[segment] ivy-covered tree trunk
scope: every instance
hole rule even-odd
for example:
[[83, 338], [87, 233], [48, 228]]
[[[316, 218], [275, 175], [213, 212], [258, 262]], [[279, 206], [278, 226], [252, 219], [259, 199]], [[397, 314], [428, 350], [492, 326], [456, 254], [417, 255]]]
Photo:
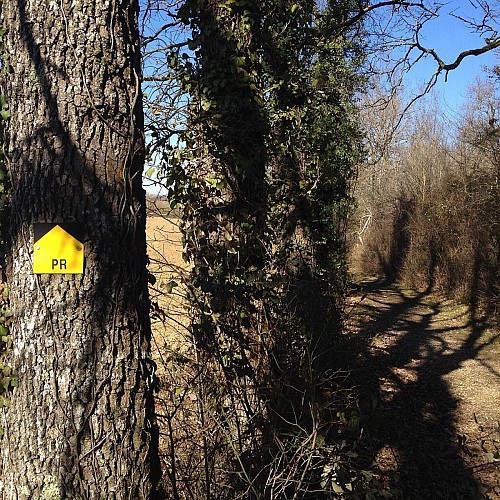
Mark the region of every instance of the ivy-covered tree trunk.
[[[305, 458], [304, 448], [321, 425], [325, 430], [335, 420], [328, 402], [322, 402], [324, 375], [332, 366], [332, 340], [340, 327], [340, 308], [346, 273], [340, 224], [345, 218], [348, 182], [356, 155], [352, 150], [356, 128], [350, 126], [347, 106], [355, 80], [345, 61], [346, 42], [342, 36], [326, 38], [331, 9], [311, 1], [187, 0], [180, 11], [180, 18], [193, 29], [188, 51], [176, 50], [169, 60], [189, 97], [190, 112], [187, 130], [170, 156], [169, 175], [175, 201], [182, 202], [186, 254], [193, 264], [190, 286], [192, 330], [201, 360], [203, 381], [200, 420], [212, 424], [204, 444], [207, 485], [216, 484], [204, 497], [233, 498], [286, 498], [319, 491], [320, 456]], [[322, 449], [325, 459], [331, 450]]]
[[171, 161], [170, 177], [175, 190], [175, 196], [183, 205], [183, 230], [185, 238], [185, 255], [193, 264], [190, 287], [192, 332], [203, 368], [204, 415], [215, 429], [206, 430], [213, 447], [205, 450], [207, 468], [222, 476], [204, 479], [208, 485], [212, 480], [217, 485], [212, 494], [220, 499], [228, 492], [227, 474], [234, 488], [245, 476], [251, 477], [261, 464], [260, 456], [268, 451], [261, 446], [261, 431], [255, 423], [262, 406], [262, 393], [258, 380], [262, 379], [268, 360], [263, 351], [263, 337], [266, 327], [261, 308], [265, 285], [267, 194], [266, 169], [267, 159], [265, 139], [269, 128], [262, 107], [262, 95], [257, 87], [260, 14], [259, 3], [252, 0], [239, 1], [187, 0], [180, 12], [181, 17], [193, 30], [190, 46], [196, 56], [173, 57], [172, 61], [191, 96], [189, 123], [187, 133], [182, 139], [186, 146], [175, 151]]
[[307, 0], [299, 4], [285, 0], [275, 0], [265, 20], [263, 28], [266, 45], [263, 61], [272, 89], [268, 105], [271, 134], [269, 139], [270, 159], [269, 165], [271, 226], [275, 237], [271, 266], [284, 284], [281, 289], [276, 314], [277, 330], [289, 341], [277, 342], [277, 356], [283, 368], [298, 378], [300, 372], [307, 373], [312, 358], [315, 370], [325, 371], [333, 367], [335, 343], [341, 328], [342, 309], [347, 277], [345, 241], [347, 217], [350, 205], [350, 188], [356, 164], [361, 154], [360, 134], [354, 120], [353, 96], [361, 81], [355, 70], [361, 51], [336, 24], [340, 24], [349, 8], [349, 1], [319, 6], [317, 2]]
[[190, 157], [181, 166], [182, 172], [187, 172], [186, 186], [178, 184], [184, 194], [185, 214], [183, 227], [186, 237], [186, 254], [193, 263], [193, 289], [197, 291], [195, 301], [194, 333], [200, 346], [211, 351], [229, 378], [246, 374], [249, 370], [250, 339], [246, 337], [256, 325], [250, 323], [260, 288], [259, 272], [264, 265], [265, 257], [266, 188], [265, 171], [267, 156], [264, 142], [267, 126], [256, 86], [256, 26], [259, 21], [255, 2], [243, 1], [238, 6], [210, 0], [187, 1], [183, 9], [192, 19], [198, 62], [197, 68], [189, 75], [191, 88], [196, 88], [190, 121], [191, 136], [187, 139]]
[[[143, 134], [136, 1], [62, 1], [52, 2], [5, 0], [1, 6], [11, 69], [1, 82], [12, 113], [4, 138], [4, 150], [11, 183], [10, 194], [11, 211], [6, 230], [7, 263], [6, 270], [14, 313], [12, 363], [20, 382], [2, 416], [2, 499], [90, 499], [161, 498], [154, 490], [159, 474], [152, 394], [154, 370], [148, 358], [150, 332], [146, 266], [144, 190], [140, 186], [143, 163]], [[33, 274], [34, 239], [33, 223], [80, 223], [85, 255], [83, 274]]]

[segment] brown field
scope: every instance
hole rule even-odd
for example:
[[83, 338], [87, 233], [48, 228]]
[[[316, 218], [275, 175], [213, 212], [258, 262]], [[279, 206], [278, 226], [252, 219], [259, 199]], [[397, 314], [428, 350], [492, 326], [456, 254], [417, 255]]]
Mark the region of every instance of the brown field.
[[156, 311], [152, 316], [152, 324], [155, 347], [165, 346], [168, 340], [170, 348], [179, 349], [185, 341], [188, 323], [185, 298], [185, 277], [188, 267], [182, 257], [182, 237], [178, 224], [178, 219], [174, 217], [162, 216], [155, 216], [147, 218], [147, 231], [148, 253], [150, 261], [150, 270], [156, 278], [156, 282], [150, 285], [150, 295]]
[[[369, 406], [366, 411], [369, 436], [363, 455], [368, 457], [366, 465], [388, 488], [409, 493], [405, 498], [433, 498], [437, 491], [444, 498], [470, 498], [470, 488], [475, 485], [485, 491], [485, 499], [500, 500], [498, 457], [499, 444], [498, 427], [499, 412], [498, 395], [500, 333], [469, 311], [466, 305], [458, 305], [431, 292], [418, 292], [367, 280], [359, 286], [365, 295], [353, 295], [349, 300], [353, 307], [349, 315], [349, 334], [359, 339], [352, 343], [353, 374], [360, 379], [360, 402]], [[147, 232], [150, 267], [157, 281], [150, 288], [151, 297], [158, 310], [152, 316], [154, 358], [157, 362], [161, 389], [156, 396], [157, 411], [162, 415], [160, 448], [165, 469], [171, 470], [173, 449], [179, 477], [197, 478], [197, 462], [204, 445], [204, 434], [200, 427], [200, 409], [199, 380], [204, 368], [197, 363], [196, 352], [187, 330], [189, 316], [185, 300], [187, 265], [182, 258], [182, 242], [177, 217], [157, 216], [148, 217]], [[427, 488], [432, 488], [432, 496], [426, 496]], [[356, 345], [365, 347], [356, 354]]]
[[[193, 350], [193, 343], [188, 331], [189, 319], [185, 297], [186, 289], [186, 275], [189, 269], [182, 257], [182, 238], [177, 218], [157, 214], [153, 216], [150, 211], [147, 221], [147, 238], [150, 263], [149, 269], [156, 279], [156, 283], [150, 285], [150, 295], [154, 309], [151, 316], [153, 337], [152, 344], [152, 356], [157, 365], [156, 377], [158, 377], [160, 390], [155, 394], [155, 403], [160, 431], [160, 455], [164, 470], [171, 470], [174, 462], [178, 470], [190, 463], [193, 452], [193, 444], [196, 440], [200, 443], [197, 415], [197, 386], [193, 382], [197, 372], [192, 370]], [[184, 472], [185, 477], [191, 477], [191, 472]], [[175, 450], [175, 459], [172, 463], [172, 451]]]

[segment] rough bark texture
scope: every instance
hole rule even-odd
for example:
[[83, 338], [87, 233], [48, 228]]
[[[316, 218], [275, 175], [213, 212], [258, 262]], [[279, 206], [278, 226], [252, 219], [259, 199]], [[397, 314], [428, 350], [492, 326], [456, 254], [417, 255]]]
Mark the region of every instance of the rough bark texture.
[[[4, 0], [2, 7], [3, 25], [8, 29], [7, 47], [11, 57], [12, 70], [2, 83], [13, 114], [5, 138], [5, 151], [12, 182], [11, 197], [12, 209], [7, 238], [8, 247], [7, 271], [15, 317], [13, 356], [14, 367], [19, 376], [19, 384], [1, 421], [6, 433], [1, 444], [3, 499], [89, 499], [160, 498], [152, 489], [159, 470], [156, 455], [157, 440], [152, 409], [152, 367], [147, 358], [150, 336], [146, 267], [144, 194], [141, 185], [143, 147], [139, 51], [137, 45], [137, 2], [133, 0], [63, 0], [44, 2], [37, 0]], [[33, 222], [81, 222], [86, 228], [84, 275], [36, 275], [32, 274]]]

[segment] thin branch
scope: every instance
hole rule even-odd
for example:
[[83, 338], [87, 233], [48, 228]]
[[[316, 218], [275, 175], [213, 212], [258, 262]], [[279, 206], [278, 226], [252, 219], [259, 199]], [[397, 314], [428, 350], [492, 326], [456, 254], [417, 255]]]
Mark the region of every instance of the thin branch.
[[437, 63], [439, 68], [438, 72], [445, 71], [446, 73], [445, 81], [447, 77], [448, 72], [457, 68], [467, 56], [478, 56], [500, 47], [500, 38], [492, 40], [488, 40], [486, 44], [482, 47], [473, 49], [466, 50], [460, 53], [452, 63], [445, 63], [440, 57], [434, 49], [429, 49], [421, 45], [417, 34], [415, 45], [423, 54], [427, 54], [433, 57], [433, 58]]
[[398, 0], [388, 0], [386, 1], [379, 2], [362, 7], [361, 2], [359, 2], [359, 11], [352, 17], [343, 22], [336, 25], [335, 28], [340, 29], [349, 28], [364, 18], [372, 11], [385, 7], [393, 7], [394, 10], [402, 7], [406, 9], [413, 8], [417, 8], [434, 16], [438, 14], [424, 5], [423, 1], [417, 2], [410, 2]]
[[165, 53], [170, 50], [184, 47], [188, 46], [188, 41], [186, 40], [181, 42], [170, 44], [163, 46], [157, 48], [145, 53], [143, 53], [143, 58], [147, 57], [155, 53], [162, 52], [160, 53]]
[[146, 46], [153, 41], [154, 41], [159, 37], [161, 33], [168, 29], [172, 28], [180, 24], [180, 21], [175, 21], [173, 22], [164, 24], [163, 26], [159, 28], [156, 32], [149, 36], [141, 38], [141, 47], [145, 47]]
[[157, 76], [154, 75], [150, 76], [143, 76], [143, 81], [146, 82], [160, 82], [173, 81], [174, 79], [175, 78], [171, 75], [159, 75]]

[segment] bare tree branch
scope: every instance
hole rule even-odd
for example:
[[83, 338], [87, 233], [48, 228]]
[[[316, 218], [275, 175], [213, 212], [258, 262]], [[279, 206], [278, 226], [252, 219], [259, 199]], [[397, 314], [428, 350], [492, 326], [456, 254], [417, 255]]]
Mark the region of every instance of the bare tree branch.
[[448, 72], [457, 68], [467, 56], [478, 56], [485, 53], [500, 47], [500, 37], [493, 40], [489, 39], [486, 44], [482, 47], [467, 50], [460, 53], [452, 63], [445, 63], [440, 57], [434, 49], [429, 49], [422, 46], [418, 38], [418, 32], [417, 35], [415, 45], [423, 54], [427, 54], [433, 57], [433, 58], [437, 63], [439, 68], [437, 72], [445, 71], [446, 75], [445, 79], [446, 81]]
[[386, 7], [393, 7], [393, 12], [401, 8], [407, 9], [416, 8], [433, 16], [437, 15], [437, 12], [427, 7], [423, 1], [414, 2], [410, 2], [402, 0], [387, 0], [371, 4], [367, 2], [358, 1], [358, 5], [359, 9], [357, 13], [342, 23], [338, 24], [335, 28], [339, 30], [351, 27], [360, 21], [373, 11]]
[[168, 23], [167, 23], [162, 26], [158, 29], [157, 28], [156, 32], [148, 36], [141, 39], [141, 47], [145, 47], [150, 43], [157, 40], [160, 35], [167, 30], [179, 25], [181, 21], [176, 21]]
[[172, 81], [174, 77], [171, 75], [153, 75], [151, 76], [145, 76], [143, 77], [143, 81], [148, 82], [163, 82]]

